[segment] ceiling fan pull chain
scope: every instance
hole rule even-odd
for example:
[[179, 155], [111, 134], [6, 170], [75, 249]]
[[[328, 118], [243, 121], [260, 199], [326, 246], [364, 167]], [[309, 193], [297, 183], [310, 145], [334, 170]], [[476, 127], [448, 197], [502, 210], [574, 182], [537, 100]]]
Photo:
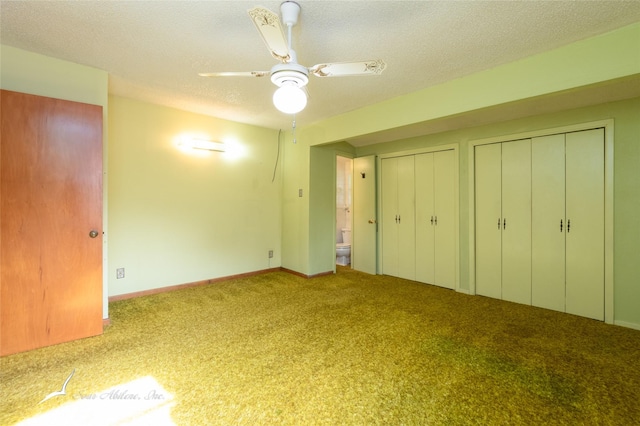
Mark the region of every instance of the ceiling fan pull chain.
[[296, 123], [295, 114], [293, 114], [292, 129], [293, 143], [295, 144], [297, 143], [296, 134]]

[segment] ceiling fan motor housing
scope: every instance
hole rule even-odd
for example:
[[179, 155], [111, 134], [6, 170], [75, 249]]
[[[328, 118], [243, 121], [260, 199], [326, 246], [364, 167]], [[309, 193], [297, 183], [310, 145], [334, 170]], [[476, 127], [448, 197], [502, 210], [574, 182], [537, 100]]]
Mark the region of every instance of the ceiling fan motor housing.
[[279, 87], [280, 87], [287, 82], [293, 82], [296, 86], [301, 88], [307, 84], [309, 80], [308, 78], [309, 72], [307, 68], [296, 63], [290, 62], [288, 63], [278, 64], [271, 68], [271, 81]]

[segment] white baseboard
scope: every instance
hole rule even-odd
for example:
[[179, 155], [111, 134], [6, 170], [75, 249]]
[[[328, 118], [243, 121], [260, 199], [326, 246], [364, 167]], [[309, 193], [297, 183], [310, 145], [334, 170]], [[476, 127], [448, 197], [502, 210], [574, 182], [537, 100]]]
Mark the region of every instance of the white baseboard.
[[638, 330], [640, 331], [640, 324], [633, 323], [629, 322], [614, 320], [614, 325], [616, 325], [624, 327], [633, 329]]

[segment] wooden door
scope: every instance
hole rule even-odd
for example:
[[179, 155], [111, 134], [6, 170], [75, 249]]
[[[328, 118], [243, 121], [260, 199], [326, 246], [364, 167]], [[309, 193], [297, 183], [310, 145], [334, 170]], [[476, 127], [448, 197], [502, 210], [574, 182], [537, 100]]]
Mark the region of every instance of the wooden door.
[[566, 241], [566, 312], [604, 321], [604, 129], [594, 129], [586, 131], [567, 133], [565, 145], [566, 153], [566, 216], [567, 220]]
[[502, 143], [502, 299], [523, 304], [531, 304], [531, 139]]
[[565, 205], [565, 134], [559, 134], [535, 138], [532, 142], [532, 305], [563, 312], [565, 311], [565, 242], [566, 228]]
[[371, 274], [376, 274], [377, 246], [376, 242], [377, 232], [376, 205], [376, 189], [375, 156], [354, 158], [354, 196], [353, 201], [354, 205], [353, 212], [354, 217], [352, 241], [352, 257], [351, 261], [353, 269]]
[[455, 155], [453, 150], [434, 152], [434, 185], [433, 189], [434, 197], [434, 225], [435, 229], [434, 244], [435, 284], [446, 288], [455, 289], [456, 261], [455, 197], [456, 193], [455, 186]]
[[436, 283], [435, 274], [436, 267], [435, 260], [435, 235], [434, 204], [435, 200], [434, 187], [434, 153], [428, 153], [415, 156], [415, 186], [416, 208], [415, 224], [416, 230], [416, 280], [422, 282], [432, 284]]
[[502, 224], [501, 201], [502, 186], [501, 171], [501, 155], [502, 143], [475, 146], [475, 203], [476, 213], [475, 217], [476, 243], [475, 249], [476, 263], [476, 294], [501, 299], [501, 256], [502, 252], [501, 233]]
[[[1, 321], [0, 354], [5, 355], [99, 334], [102, 330], [102, 108], [97, 106], [12, 92], [2, 90], [1, 95], [1, 190], [0, 194], [1, 238], [1, 291], [0, 314]], [[90, 237], [90, 231], [97, 231], [95, 237]]]

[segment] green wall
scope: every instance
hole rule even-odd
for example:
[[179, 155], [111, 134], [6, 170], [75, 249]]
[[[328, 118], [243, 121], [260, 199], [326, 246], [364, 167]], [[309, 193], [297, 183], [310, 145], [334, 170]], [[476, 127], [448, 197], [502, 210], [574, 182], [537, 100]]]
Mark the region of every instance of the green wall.
[[616, 322], [640, 327], [640, 262], [638, 256], [640, 249], [640, 168], [640, 98], [633, 99], [516, 120], [506, 122], [362, 147], [357, 149], [357, 156], [377, 155], [453, 143], [459, 144], [460, 150], [460, 231], [460, 288], [469, 291], [469, 216], [470, 212], [469, 197], [468, 153], [470, 142], [474, 140], [546, 129], [614, 118], [614, 280], [614, 309]]
[[[111, 96], [109, 100], [110, 167], [109, 172], [109, 198], [110, 266], [109, 295], [113, 296], [261, 270], [281, 266], [281, 163], [276, 164], [279, 155], [277, 131], [233, 122], [123, 98]], [[225, 153], [184, 149], [178, 144], [184, 137], [195, 137], [224, 142], [228, 149]], [[125, 279], [115, 279], [116, 268], [125, 268]], [[268, 259], [269, 249], [274, 251], [274, 258]]]
[[283, 230], [281, 243], [282, 247], [282, 266], [287, 269], [308, 275], [309, 267], [309, 253], [310, 247], [309, 238], [309, 165], [310, 151], [308, 145], [300, 141], [294, 140], [289, 133], [283, 133], [282, 138], [282, 144], [281, 148], [283, 152], [282, 216]]
[[310, 146], [346, 140], [350, 138], [419, 123], [437, 120], [491, 107], [566, 91], [640, 74], [640, 22], [620, 29], [513, 62], [388, 100], [302, 127], [301, 136]]
[[310, 173], [310, 212], [310, 252], [310, 259], [309, 270], [311, 275], [335, 270], [335, 209], [336, 177], [336, 156], [333, 150], [315, 147], [311, 147], [310, 156], [311, 160]]
[[[378, 155], [457, 143], [460, 150], [459, 162], [460, 172], [459, 202], [460, 220], [459, 236], [460, 258], [460, 287], [462, 291], [469, 291], [469, 216], [470, 212], [469, 197], [469, 149], [471, 141], [610, 119], [614, 121], [614, 323], [640, 329], [640, 223], [640, 121], [640, 98], [626, 100], [531, 117], [494, 124], [395, 141], [356, 148], [356, 156]], [[329, 175], [335, 167], [329, 164], [328, 156], [336, 154], [328, 147], [312, 147], [310, 173], [313, 191], [310, 204], [316, 212], [310, 216], [310, 228], [316, 227], [326, 234], [331, 233], [334, 219], [332, 209], [319, 208], [323, 203], [332, 202], [328, 195], [335, 183]], [[313, 233], [309, 243], [311, 252], [329, 258], [325, 251], [333, 248], [333, 243]], [[317, 262], [316, 269], [310, 269], [310, 275], [330, 270], [323, 263]]]
[[[485, 71], [304, 126], [299, 133], [300, 160], [291, 169], [285, 168], [285, 176], [306, 183], [311, 176], [313, 189], [308, 200], [302, 200], [295, 207], [308, 228], [329, 229], [334, 214], [320, 210], [310, 216], [309, 209], [320, 206], [333, 182], [323, 181], [318, 170], [326, 166], [324, 156], [316, 155], [312, 149], [355, 138], [363, 140], [368, 136], [406, 126], [430, 124], [436, 129], [447, 121], [451, 127], [429, 135], [355, 148], [357, 156], [388, 153], [454, 143], [460, 146], [460, 201], [460, 290], [469, 290], [469, 204], [468, 147], [471, 140], [521, 133], [613, 118], [615, 122], [614, 159], [614, 260], [615, 322], [640, 329], [640, 262], [636, 254], [640, 252], [640, 220], [637, 210], [640, 205], [640, 181], [637, 177], [640, 169], [640, 110], [638, 99], [604, 103], [599, 96], [605, 96], [610, 83], [626, 81], [636, 85], [640, 74], [640, 22], [608, 33]], [[327, 243], [316, 235], [294, 234], [285, 226], [283, 230], [283, 242], [292, 253], [326, 253], [316, 245]], [[318, 264], [311, 264], [308, 259], [297, 264], [299, 272], [311, 275], [321, 272]], [[511, 119], [496, 115], [500, 112], [509, 112], [509, 105], [519, 110]], [[473, 125], [479, 117], [491, 117], [489, 125]], [[293, 214], [286, 202], [283, 207], [283, 216]], [[618, 90], [615, 99], [624, 99], [626, 95]], [[548, 114], [537, 112], [544, 103], [543, 111], [556, 111]], [[593, 105], [575, 109], [576, 105]]]

